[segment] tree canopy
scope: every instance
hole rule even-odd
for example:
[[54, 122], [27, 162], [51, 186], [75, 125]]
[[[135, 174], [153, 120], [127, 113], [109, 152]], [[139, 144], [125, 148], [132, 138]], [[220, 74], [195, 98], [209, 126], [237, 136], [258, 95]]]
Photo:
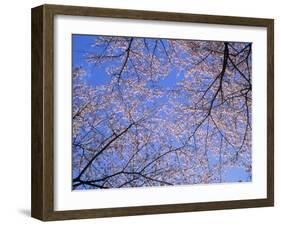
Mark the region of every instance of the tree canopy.
[[[91, 36], [89, 45], [83, 54], [84, 65], [89, 65], [89, 70], [73, 61], [72, 79], [73, 83], [72, 112], [73, 127], [72, 152], [73, 189], [136, 187], [228, 182], [235, 181], [251, 181], [251, 134], [252, 72], [251, 43], [185, 40], [153, 38]], [[226, 175], [240, 173], [232, 178]], [[74, 48], [73, 55], [77, 54]]]

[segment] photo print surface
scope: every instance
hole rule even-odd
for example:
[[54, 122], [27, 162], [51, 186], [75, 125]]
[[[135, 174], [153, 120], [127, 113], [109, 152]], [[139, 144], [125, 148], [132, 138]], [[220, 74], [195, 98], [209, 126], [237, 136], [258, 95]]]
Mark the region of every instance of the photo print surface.
[[119, 188], [227, 183], [252, 182], [252, 177], [252, 119], [252, 43], [240, 42], [131, 37], [73, 34], [72, 39], [72, 190], [79, 190]]

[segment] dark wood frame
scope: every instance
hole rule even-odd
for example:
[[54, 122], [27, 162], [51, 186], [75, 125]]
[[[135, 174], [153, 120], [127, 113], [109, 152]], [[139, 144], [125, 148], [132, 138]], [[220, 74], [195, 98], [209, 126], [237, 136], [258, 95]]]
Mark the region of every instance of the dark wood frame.
[[[135, 215], [169, 213], [193, 211], [212, 210], [257, 207], [274, 206], [274, 19], [268, 19], [205, 15], [144, 11], [102, 8], [98, 8], [52, 5], [43, 5], [32, 9], [32, 188], [31, 213], [32, 217], [45, 221], [54, 220], [76, 219]], [[267, 198], [246, 200], [197, 203], [189, 203], [149, 206], [145, 206], [114, 208], [93, 209], [87, 210], [54, 211], [54, 184], [53, 153], [54, 105], [53, 101], [54, 97], [54, 79], [53, 64], [54, 42], [53, 38], [54, 30], [54, 15], [92, 16], [99, 17], [123, 18], [149, 20], [187, 22], [230, 25], [252, 26], [263, 27], [267, 28], [267, 141]]]

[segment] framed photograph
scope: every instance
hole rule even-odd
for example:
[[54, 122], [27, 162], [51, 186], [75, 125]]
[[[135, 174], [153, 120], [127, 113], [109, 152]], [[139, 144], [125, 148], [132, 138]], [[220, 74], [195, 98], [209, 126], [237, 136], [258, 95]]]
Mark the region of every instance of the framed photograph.
[[43, 5], [32, 9], [32, 216], [43, 221], [56, 220], [123, 216], [270, 206], [274, 206], [274, 20], [269, 19], [203, 15], [54, 5]]

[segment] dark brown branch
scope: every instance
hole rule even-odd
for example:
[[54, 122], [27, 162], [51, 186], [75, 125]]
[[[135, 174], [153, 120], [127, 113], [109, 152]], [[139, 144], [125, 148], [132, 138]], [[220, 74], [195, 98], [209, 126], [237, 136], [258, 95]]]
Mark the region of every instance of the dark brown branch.
[[132, 122], [129, 126], [120, 133], [114, 136], [104, 147], [95, 154], [83, 169], [78, 176], [74, 179], [73, 178], [73, 182], [75, 182], [81, 178], [81, 177], [92, 163], [95, 159], [105, 151], [112, 143], [128, 131], [134, 124]]

